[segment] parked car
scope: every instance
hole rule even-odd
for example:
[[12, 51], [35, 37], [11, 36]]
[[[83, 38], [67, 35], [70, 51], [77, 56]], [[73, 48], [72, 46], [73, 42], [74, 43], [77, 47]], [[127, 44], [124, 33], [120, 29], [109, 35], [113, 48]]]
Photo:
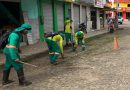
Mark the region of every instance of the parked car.
[[118, 18], [118, 22], [119, 24], [123, 24], [123, 19], [120, 15]]

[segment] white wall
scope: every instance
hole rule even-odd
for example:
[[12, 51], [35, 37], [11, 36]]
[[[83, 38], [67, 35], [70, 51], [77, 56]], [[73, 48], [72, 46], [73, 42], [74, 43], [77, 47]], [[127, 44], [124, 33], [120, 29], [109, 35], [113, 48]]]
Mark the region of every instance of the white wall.
[[38, 15], [38, 11], [37, 0], [21, 0], [21, 4], [24, 17], [25, 22], [29, 22], [26, 20], [28, 15], [29, 20], [30, 25], [31, 23], [32, 29], [32, 35], [30, 35], [28, 39], [30, 39], [29, 42], [29, 44], [33, 44], [37, 42], [38, 41], [40, 37], [39, 36], [39, 30]]
[[99, 30], [101, 28], [100, 25], [100, 12], [97, 8], [97, 29]]

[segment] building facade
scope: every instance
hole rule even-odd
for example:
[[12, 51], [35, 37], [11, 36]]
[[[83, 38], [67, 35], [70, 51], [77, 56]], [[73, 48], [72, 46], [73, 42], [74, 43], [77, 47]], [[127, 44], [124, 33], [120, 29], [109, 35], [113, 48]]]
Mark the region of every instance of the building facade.
[[[130, 0], [118, 0], [118, 2], [116, 2], [116, 0], [113, 0], [113, 2], [111, 1], [110, 0], [109, 5], [111, 5], [111, 7], [116, 9], [116, 4], [118, 3], [118, 10], [117, 8], [118, 12], [118, 16], [122, 16], [125, 20], [126, 19], [130, 18]], [[115, 14], [114, 15], [115, 17]]]
[[[67, 17], [73, 20], [72, 26], [73, 28], [73, 33], [79, 29], [79, 24], [84, 22], [87, 26], [87, 31], [91, 31], [90, 30], [92, 27], [91, 15], [90, 8], [94, 5], [94, 1], [92, 0], [77, 0], [73, 1], [69, 0], [34, 0], [21, 0], [21, 5], [23, 13], [24, 21], [25, 22], [29, 23], [33, 26], [32, 33], [33, 34], [28, 35], [28, 39], [30, 44], [35, 43], [40, 39], [40, 41], [44, 41], [44, 33], [51, 32], [65, 31], [64, 30], [64, 24], [65, 20]], [[29, 5], [30, 3], [31, 1], [31, 6]]]
[[[51, 32], [64, 31], [64, 23], [66, 18], [68, 17], [73, 20], [72, 26], [73, 28], [73, 33], [79, 29], [79, 27], [78, 29], [79, 24], [84, 22], [87, 26], [87, 31], [89, 32], [92, 28], [95, 29], [99, 29], [102, 27], [104, 27], [104, 22], [105, 18], [103, 8], [104, 8], [104, 4], [102, 0], [100, 1], [102, 2], [98, 2], [94, 0], [1, 0], [0, 3], [0, 7], [2, 7], [1, 12], [3, 12], [3, 17], [6, 19], [9, 19], [11, 24], [12, 23], [15, 24], [17, 26], [21, 25], [23, 23], [30, 23], [32, 27], [32, 33], [30, 33], [26, 36], [24, 37], [23, 41], [28, 41], [29, 44], [33, 44], [38, 42], [40, 39], [40, 41], [44, 41], [44, 33]], [[18, 9], [17, 11], [16, 7], [13, 7], [13, 4], [17, 4], [16, 5]], [[5, 17], [4, 16], [5, 14], [7, 16]], [[14, 12], [15, 10], [15, 14]], [[1, 20], [1, 16], [0, 18]], [[8, 7], [9, 6], [11, 7]], [[11, 8], [13, 9], [10, 9]]]
[[[106, 23], [106, 15], [105, 11], [106, 13], [105, 6], [107, 2], [106, 0], [95, 0], [94, 7], [95, 8], [93, 12], [92, 13], [91, 17], [95, 17], [91, 19], [93, 20], [91, 21], [95, 20], [94, 23], [96, 24], [93, 24], [93, 28], [95, 26], [96, 29], [100, 29], [105, 27]], [[94, 16], [95, 15], [97, 16]]]

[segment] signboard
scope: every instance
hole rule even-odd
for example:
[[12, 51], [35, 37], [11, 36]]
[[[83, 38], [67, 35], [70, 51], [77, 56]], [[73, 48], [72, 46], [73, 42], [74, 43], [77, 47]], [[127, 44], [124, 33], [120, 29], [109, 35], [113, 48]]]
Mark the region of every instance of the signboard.
[[104, 8], [103, 1], [104, 0], [95, 0], [95, 7]]

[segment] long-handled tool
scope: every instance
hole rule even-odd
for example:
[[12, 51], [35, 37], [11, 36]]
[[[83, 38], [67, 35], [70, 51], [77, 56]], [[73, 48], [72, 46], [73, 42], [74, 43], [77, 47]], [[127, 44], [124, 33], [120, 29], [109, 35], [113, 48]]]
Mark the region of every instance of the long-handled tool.
[[64, 59], [64, 56], [62, 52], [61, 55], [62, 59]]
[[28, 63], [21, 61], [17, 61], [17, 62], [30, 66], [34, 67], [38, 67], [38, 66]]

